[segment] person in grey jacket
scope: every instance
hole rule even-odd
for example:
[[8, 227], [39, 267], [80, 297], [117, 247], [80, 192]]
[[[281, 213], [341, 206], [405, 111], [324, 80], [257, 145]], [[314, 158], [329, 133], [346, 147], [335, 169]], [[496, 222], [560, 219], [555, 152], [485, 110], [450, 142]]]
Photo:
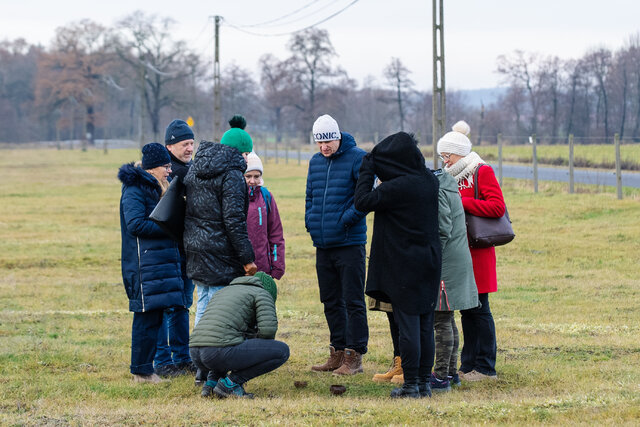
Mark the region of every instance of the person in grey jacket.
[[216, 292], [210, 301], [199, 323], [195, 326], [190, 339], [190, 356], [199, 370], [210, 371], [201, 393], [203, 397], [216, 396], [222, 399], [231, 396], [253, 398], [252, 394], [244, 392], [244, 384], [253, 378], [275, 370], [289, 359], [289, 348], [286, 343], [274, 339], [278, 325], [275, 304], [277, 296], [277, 288], [274, 280], [264, 272], [259, 272], [252, 276], [243, 276], [235, 279], [227, 286]]

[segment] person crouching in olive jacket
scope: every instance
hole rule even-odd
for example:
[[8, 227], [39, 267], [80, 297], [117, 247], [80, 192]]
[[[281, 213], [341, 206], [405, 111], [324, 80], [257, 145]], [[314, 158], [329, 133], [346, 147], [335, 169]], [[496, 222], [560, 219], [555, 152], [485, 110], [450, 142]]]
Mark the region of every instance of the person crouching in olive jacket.
[[169, 185], [167, 178], [171, 170], [171, 162], [169, 154], [165, 147], [157, 143], [151, 143], [144, 146], [141, 167], [133, 164], [125, 164], [119, 169], [118, 177], [122, 183], [122, 195], [120, 201], [120, 218], [122, 245], [121, 262], [123, 281], [129, 300], [129, 310], [133, 312], [131, 355], [131, 363], [130, 370], [136, 382], [157, 383], [162, 380], [154, 373], [153, 361], [156, 350], [158, 331], [161, 326], [165, 308], [185, 307], [184, 290], [178, 245], [157, 225], [148, 218]]
[[[374, 224], [366, 289], [367, 295], [378, 300], [391, 303], [400, 334], [399, 343], [404, 379], [403, 387], [392, 390], [391, 397], [411, 397], [430, 396], [429, 379], [434, 357], [433, 319], [441, 270], [441, 247], [438, 228], [438, 180], [431, 171], [426, 168], [424, 158], [416, 145], [416, 141], [408, 133], [400, 132], [386, 138], [364, 157], [355, 191], [355, 208], [363, 212], [375, 211]], [[381, 180], [381, 184], [373, 189], [375, 175]]]
[[245, 392], [244, 385], [247, 381], [276, 369], [289, 359], [289, 347], [285, 343], [274, 339], [278, 325], [275, 304], [277, 296], [277, 288], [274, 280], [264, 272], [259, 272], [252, 276], [244, 276], [236, 278], [227, 286], [216, 292], [210, 301], [199, 323], [195, 326], [190, 339], [190, 355], [198, 369], [209, 372], [206, 382], [202, 390], [202, 397], [216, 396], [222, 399], [231, 396], [253, 398], [252, 394]]

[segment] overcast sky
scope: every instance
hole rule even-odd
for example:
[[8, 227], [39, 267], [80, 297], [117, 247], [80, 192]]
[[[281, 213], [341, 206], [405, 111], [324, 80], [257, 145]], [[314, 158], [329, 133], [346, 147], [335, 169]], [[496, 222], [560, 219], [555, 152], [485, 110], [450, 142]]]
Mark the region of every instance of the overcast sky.
[[[564, 59], [581, 56], [589, 49], [601, 46], [617, 49], [623, 46], [631, 35], [640, 31], [640, 0], [445, 0], [444, 10], [446, 81], [448, 89], [470, 89], [494, 87], [500, 85], [500, 78], [495, 72], [497, 56], [519, 49], [549, 55], [557, 55]], [[213, 25], [210, 16], [221, 15], [225, 21], [221, 29], [221, 63], [222, 69], [232, 61], [257, 73], [257, 59], [264, 53], [273, 53], [283, 60], [288, 54], [286, 47], [290, 35], [268, 37], [248, 34], [232, 26], [244, 26], [242, 30], [262, 34], [289, 33], [322, 20], [347, 6], [355, 0], [115, 0], [102, 1], [70, 0], [0, 0], [2, 20], [0, 39], [24, 38], [29, 42], [49, 46], [56, 28], [81, 19], [88, 18], [108, 26], [136, 10], [172, 17], [176, 22], [174, 29], [175, 38], [187, 40], [193, 49], [209, 60], [213, 57]], [[432, 0], [360, 0], [318, 27], [328, 30], [338, 56], [334, 61], [360, 83], [370, 75], [383, 84], [382, 72], [393, 56], [400, 58], [412, 73], [411, 77], [418, 89], [430, 89], [432, 85], [431, 69], [432, 55]], [[251, 26], [290, 15], [271, 24]]]

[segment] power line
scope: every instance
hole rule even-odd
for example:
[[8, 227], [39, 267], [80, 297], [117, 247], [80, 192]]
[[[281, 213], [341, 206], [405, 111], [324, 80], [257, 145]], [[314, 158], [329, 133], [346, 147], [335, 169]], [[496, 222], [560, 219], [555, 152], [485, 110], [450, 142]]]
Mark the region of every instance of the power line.
[[237, 30], [251, 35], [263, 37], [271, 37], [284, 36], [294, 34], [303, 31], [307, 29], [312, 28], [325, 22], [340, 14], [358, 2], [360, 0], [353, 0], [353, 1], [341, 9], [325, 18], [318, 21], [313, 24], [307, 26], [293, 31], [286, 32], [273, 34], [260, 33], [246, 30], [239, 26], [233, 24], [223, 18], [226, 23], [231, 27]]
[[297, 9], [292, 12], [289, 13], [277, 18], [267, 21], [259, 23], [247, 25], [238, 25], [236, 26], [246, 28], [251, 27], [258, 27], [264, 25], [270, 24], [276, 22], [293, 15], [307, 8], [321, 0], [312, 0], [312, 1]]

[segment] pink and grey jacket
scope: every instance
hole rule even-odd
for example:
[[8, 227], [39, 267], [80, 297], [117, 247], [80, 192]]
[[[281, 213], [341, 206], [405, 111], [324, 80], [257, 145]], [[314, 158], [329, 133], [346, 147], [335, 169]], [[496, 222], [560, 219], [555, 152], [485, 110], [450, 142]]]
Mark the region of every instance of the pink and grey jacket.
[[277, 206], [272, 194], [268, 211], [260, 187], [249, 187], [249, 207], [247, 215], [247, 227], [248, 233], [255, 255], [255, 263], [260, 271], [264, 271], [270, 275], [275, 279], [279, 279], [284, 275], [285, 269], [285, 244], [282, 225]]

